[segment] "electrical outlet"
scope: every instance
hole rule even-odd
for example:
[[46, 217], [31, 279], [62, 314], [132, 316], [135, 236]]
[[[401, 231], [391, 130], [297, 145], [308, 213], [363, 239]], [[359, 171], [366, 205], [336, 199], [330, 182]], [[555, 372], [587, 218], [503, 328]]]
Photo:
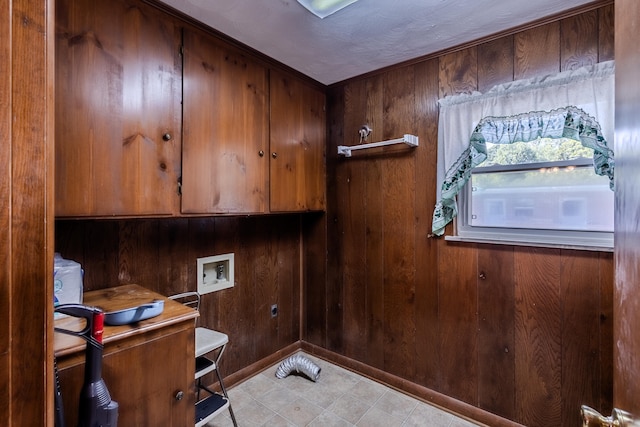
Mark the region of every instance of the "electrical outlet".
[[224, 289], [230, 288], [234, 286], [234, 253], [216, 255], [197, 259], [197, 290], [199, 294], [204, 294]]
[[278, 308], [277, 304], [273, 304], [270, 309], [272, 319], [278, 315]]

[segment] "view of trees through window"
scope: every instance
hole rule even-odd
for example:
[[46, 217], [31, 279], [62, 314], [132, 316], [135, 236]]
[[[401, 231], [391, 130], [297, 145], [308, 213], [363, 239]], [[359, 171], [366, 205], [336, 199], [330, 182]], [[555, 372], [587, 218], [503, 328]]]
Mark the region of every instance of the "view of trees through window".
[[488, 158], [471, 172], [471, 199], [468, 222], [471, 226], [544, 229], [558, 230], [613, 231], [613, 193], [609, 188], [608, 177], [596, 175], [593, 165], [593, 150], [572, 139], [552, 139], [548, 138], [527, 142], [519, 142], [511, 144], [487, 144]]
[[546, 138], [541, 138], [537, 140], [528, 142], [517, 142], [510, 144], [497, 144], [487, 143], [487, 158], [480, 166], [482, 167], [496, 165], [512, 165], [528, 163], [547, 162], [570, 160], [581, 158], [593, 158], [593, 150], [582, 145], [580, 141], [567, 138], [556, 139]]
[[[479, 165], [475, 172], [480, 172], [485, 167], [496, 166], [525, 165], [536, 163], [543, 163], [540, 167], [528, 170], [523, 170], [518, 173], [474, 173], [473, 180], [474, 189], [482, 188], [529, 187], [589, 185], [609, 185], [606, 177], [596, 175], [592, 166], [578, 166], [565, 163], [572, 160], [591, 160], [593, 156], [593, 150], [584, 146], [578, 141], [567, 138], [558, 139], [542, 138], [531, 142], [517, 142], [510, 144], [495, 144], [487, 143], [487, 159]], [[564, 162], [563, 166], [553, 165], [553, 162]], [[516, 166], [512, 170], [521, 169]]]

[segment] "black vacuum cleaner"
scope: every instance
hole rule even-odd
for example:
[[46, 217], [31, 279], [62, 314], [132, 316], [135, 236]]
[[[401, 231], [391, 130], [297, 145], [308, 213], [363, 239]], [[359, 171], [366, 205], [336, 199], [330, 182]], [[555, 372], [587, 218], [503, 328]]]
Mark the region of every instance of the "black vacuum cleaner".
[[[102, 339], [104, 324], [104, 312], [98, 308], [77, 304], [63, 304], [55, 307], [55, 312], [86, 319], [86, 325], [82, 330], [77, 331], [55, 328], [55, 331], [80, 337], [86, 340], [84, 383], [81, 390], [79, 401], [79, 408], [78, 427], [117, 427], [118, 409], [118, 403], [112, 400], [106, 385], [102, 377], [102, 362], [103, 348]], [[55, 427], [65, 427], [63, 411], [62, 398], [57, 381], [57, 368], [56, 366], [55, 417]]]

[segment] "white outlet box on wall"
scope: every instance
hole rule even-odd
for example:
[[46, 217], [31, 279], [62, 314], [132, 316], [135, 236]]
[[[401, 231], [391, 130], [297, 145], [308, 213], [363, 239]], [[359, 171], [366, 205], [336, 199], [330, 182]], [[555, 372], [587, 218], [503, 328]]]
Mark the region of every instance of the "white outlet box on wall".
[[229, 288], [234, 287], [234, 253], [215, 255], [197, 259], [197, 290], [199, 294], [204, 294]]

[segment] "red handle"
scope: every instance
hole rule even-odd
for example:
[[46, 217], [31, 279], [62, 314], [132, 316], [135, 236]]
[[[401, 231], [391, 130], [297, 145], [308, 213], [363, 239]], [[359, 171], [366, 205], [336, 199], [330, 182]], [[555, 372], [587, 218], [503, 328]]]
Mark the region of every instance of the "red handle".
[[98, 343], [102, 344], [104, 327], [104, 321], [105, 313], [102, 311], [95, 313], [94, 311], [93, 317], [92, 338], [98, 342]]

